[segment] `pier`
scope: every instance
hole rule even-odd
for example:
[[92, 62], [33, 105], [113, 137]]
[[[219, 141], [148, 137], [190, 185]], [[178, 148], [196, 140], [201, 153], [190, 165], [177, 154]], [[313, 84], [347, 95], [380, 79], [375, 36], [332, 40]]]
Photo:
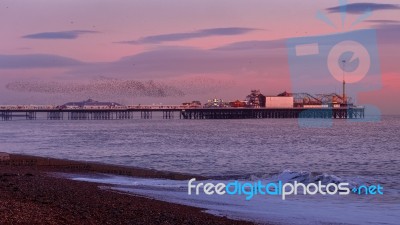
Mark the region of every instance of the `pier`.
[[361, 119], [365, 117], [365, 107], [354, 105], [349, 97], [344, 94], [340, 95], [335, 93], [327, 94], [289, 93], [285, 91], [277, 95], [269, 96], [263, 96], [259, 90], [251, 90], [251, 93], [242, 101], [238, 100], [231, 102], [225, 102], [221, 99], [208, 100], [203, 106], [199, 101], [186, 102], [179, 105], [165, 105], [161, 104], [145, 105], [123, 105], [116, 102], [102, 102], [90, 99], [78, 102], [68, 102], [62, 105], [0, 105], [0, 120], [5, 121], [17, 119], [36, 120], [36, 119], [59, 120], [115, 120], [148, 119], [156, 118], [171, 119], [178, 118], [184, 120], [225, 119], [273, 119], [296, 118], [325, 119]]
[[276, 119], [281, 118], [299, 118], [342, 119], [360, 119], [365, 117], [364, 108], [359, 108], [315, 108], [311, 109], [303, 108], [289, 108], [281, 109], [277, 108], [273, 109], [267, 108], [258, 108], [254, 109], [248, 108], [240, 108], [242, 109], [234, 108], [210, 109], [195, 109], [185, 110], [181, 112], [180, 117], [183, 119], [251, 119], [274, 118]]
[[19, 118], [30, 120], [35, 120], [40, 117], [49, 120], [118, 120], [141, 119], [152, 119], [155, 112], [162, 114], [162, 119], [172, 119], [177, 118], [185, 120], [202, 119], [253, 119], [272, 118], [276, 119], [291, 118], [342, 119], [360, 119], [365, 117], [365, 107], [359, 107], [323, 108], [303, 108], [299, 107], [287, 108], [238, 108], [229, 107], [225, 108], [164, 108], [142, 109], [138, 108], [132, 109], [46, 109], [0, 109], [0, 120], [7, 121]]

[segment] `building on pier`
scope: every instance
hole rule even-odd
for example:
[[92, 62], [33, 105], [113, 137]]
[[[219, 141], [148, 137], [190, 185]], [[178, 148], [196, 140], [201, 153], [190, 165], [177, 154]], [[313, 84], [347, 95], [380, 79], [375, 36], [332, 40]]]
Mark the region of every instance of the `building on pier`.
[[245, 100], [248, 107], [258, 108], [267, 106], [266, 105], [266, 99], [264, 95], [262, 94], [261, 94], [260, 90], [251, 90], [251, 92], [247, 97], [246, 95], [246, 100]]
[[202, 107], [202, 105], [200, 101], [195, 100], [195, 101], [190, 102], [186, 102], [182, 103], [182, 107], [187, 108], [198, 108]]
[[208, 100], [208, 102], [204, 104], [204, 108], [222, 108], [229, 107], [229, 102], [225, 102], [224, 100], [215, 98], [211, 100]]

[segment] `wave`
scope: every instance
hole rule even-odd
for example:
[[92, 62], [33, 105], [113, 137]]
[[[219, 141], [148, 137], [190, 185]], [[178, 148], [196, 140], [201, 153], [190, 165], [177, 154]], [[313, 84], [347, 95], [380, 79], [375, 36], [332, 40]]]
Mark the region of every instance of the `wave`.
[[[169, 202], [197, 207], [203, 209], [207, 212], [212, 214], [226, 216], [230, 218], [245, 220], [262, 223], [295, 224], [370, 224], [372, 220], [374, 224], [398, 224], [397, 214], [391, 213], [399, 209], [397, 202], [394, 204], [380, 202], [378, 207], [374, 204], [366, 204], [367, 199], [343, 198], [330, 198], [328, 201], [329, 196], [321, 196], [314, 198], [307, 196], [300, 198], [293, 198], [284, 202], [279, 196], [274, 197], [256, 196], [250, 201], [246, 201], [242, 195], [228, 195], [216, 197], [216, 196], [203, 194], [197, 195], [188, 195], [187, 188], [187, 180], [174, 180], [128, 177], [113, 175], [102, 174], [98, 175], [88, 174], [67, 174], [69, 179], [99, 183], [112, 184], [111, 190], [125, 192]], [[308, 183], [320, 181], [325, 184], [330, 183], [347, 182], [360, 185], [363, 180], [357, 177], [349, 179], [330, 174], [313, 172], [285, 170], [279, 173], [260, 176], [261, 177], [253, 176], [239, 180], [245, 182], [251, 180], [256, 181], [260, 180], [268, 182], [275, 182], [279, 180], [283, 182], [296, 182]], [[221, 180], [207, 180], [212, 183], [225, 182], [232, 178]]]

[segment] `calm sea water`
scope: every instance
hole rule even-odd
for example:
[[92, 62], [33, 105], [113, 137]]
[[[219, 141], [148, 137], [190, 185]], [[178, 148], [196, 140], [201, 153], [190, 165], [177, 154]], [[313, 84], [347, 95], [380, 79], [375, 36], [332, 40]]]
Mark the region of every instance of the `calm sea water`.
[[255, 175], [259, 176], [276, 174], [286, 169], [297, 171], [324, 172], [344, 176], [370, 176], [394, 184], [399, 183], [400, 147], [400, 117], [383, 117], [381, 122], [373, 122], [367, 123], [336, 120], [331, 128], [300, 128], [296, 119], [225, 120], [165, 120], [156, 118], [151, 120], [75, 121], [52, 121], [44, 120], [28, 121], [24, 120], [0, 122], [0, 151], [48, 156], [70, 159], [94, 161], [109, 163], [212, 176], [224, 176], [231, 177]]
[[50, 121], [46, 120], [26, 121], [0, 121], [0, 151], [38, 155], [77, 160], [93, 161], [209, 176], [213, 179], [267, 179], [273, 177], [286, 177], [298, 179], [310, 179], [321, 174], [329, 180], [341, 179], [357, 184], [365, 183], [369, 184], [378, 183], [385, 187], [385, 195], [380, 198], [364, 199], [371, 204], [391, 204], [400, 205], [399, 197], [400, 183], [400, 116], [383, 116], [381, 122], [353, 122], [342, 120], [335, 120], [331, 128], [300, 128], [298, 119], [223, 120], [164, 120], [154, 115], [152, 120], [143, 119], [104, 121]]

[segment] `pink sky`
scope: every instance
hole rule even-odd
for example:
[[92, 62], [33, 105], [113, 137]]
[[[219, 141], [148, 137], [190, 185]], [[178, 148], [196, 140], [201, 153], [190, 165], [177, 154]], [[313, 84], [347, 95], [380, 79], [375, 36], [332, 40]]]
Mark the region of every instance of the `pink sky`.
[[[216, 97], [229, 100], [242, 99], [253, 89], [260, 89], [264, 94], [271, 95], [290, 89], [292, 85], [285, 42], [287, 38], [327, 35], [372, 27], [377, 30], [382, 82], [382, 89], [360, 95], [358, 104], [371, 103], [378, 105], [384, 114], [400, 114], [400, 107], [393, 104], [391, 96], [400, 96], [400, 67], [397, 60], [400, 47], [398, 43], [400, 36], [400, 11], [398, 0], [372, 1], [347, 1], [348, 7], [345, 26], [341, 27], [341, 14], [330, 8], [339, 6], [338, 0], [321, 1], [275, 0], [271, 1], [255, 0], [190, 1], [174, 0], [167, 1], [157, 0], [136, 1], [88, 0], [84, 1], [72, 0], [53, 1], [47, 0], [23, 1], [2, 0], [0, 4], [0, 27], [2, 27], [0, 49], [0, 104], [61, 104], [66, 101], [93, 97], [99, 100], [114, 100], [127, 104], [136, 103], [179, 103], [190, 100], [205, 100]], [[146, 83], [153, 79], [161, 89], [168, 89], [166, 96], [161, 98], [146, 94], [132, 96], [122, 93], [114, 94], [112, 89], [103, 93], [79, 92], [74, 94], [69, 91], [56, 91], [60, 85], [91, 84], [105, 79], [112, 79], [122, 86], [127, 79]], [[362, 13], [363, 7], [370, 8], [373, 14], [355, 26], [350, 26]], [[318, 11], [324, 13], [338, 28], [333, 28], [315, 17]], [[329, 92], [338, 91], [340, 84], [335, 83]], [[171, 94], [177, 89], [183, 91], [183, 95]], [[14, 84], [13, 88], [9, 88], [8, 84]]]

